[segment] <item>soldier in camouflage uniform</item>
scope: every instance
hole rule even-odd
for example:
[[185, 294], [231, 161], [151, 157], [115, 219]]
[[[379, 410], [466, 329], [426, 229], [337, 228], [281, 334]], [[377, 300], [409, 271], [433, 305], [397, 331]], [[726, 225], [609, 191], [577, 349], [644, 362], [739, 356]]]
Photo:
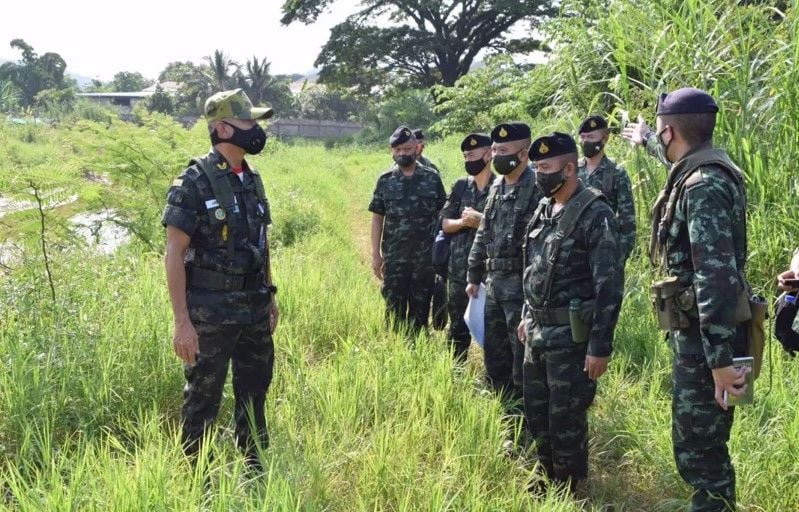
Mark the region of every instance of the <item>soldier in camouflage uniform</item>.
[[422, 165], [432, 170], [437, 174], [441, 174], [439, 168], [429, 159], [423, 155], [424, 147], [425, 149], [424, 134], [421, 129], [416, 129], [412, 131], [417, 142], [416, 150], [417, 154], [417, 161]]
[[270, 269], [266, 230], [271, 221], [269, 207], [260, 177], [244, 159], [244, 154], [257, 154], [262, 150], [267, 137], [256, 121], [272, 116], [271, 108], [255, 108], [241, 89], [214, 94], [204, 105], [213, 148], [208, 155], [193, 160], [169, 189], [162, 221], [167, 231], [166, 273], [175, 322], [174, 351], [183, 360], [186, 380], [182, 413], [182, 437], [186, 453], [192, 455], [198, 452], [208, 427], [217, 417], [229, 363], [232, 359], [236, 441], [252, 468], [261, 468], [257, 447], [265, 448], [269, 442], [264, 410], [265, 397], [272, 378], [274, 351], [272, 336], [276, 327], [278, 312]]
[[657, 133], [652, 133], [642, 119], [624, 129], [624, 137], [635, 143], [644, 144], [670, 168], [667, 181], [654, 207], [650, 259], [678, 282], [682, 322], [669, 330], [669, 340], [674, 352], [673, 366], [672, 435], [676, 465], [682, 478], [693, 487], [692, 511], [736, 510], [735, 475], [727, 446], [733, 421], [733, 408], [727, 406], [723, 392], [738, 396], [745, 392], [745, 368], [735, 369], [732, 358], [744, 355], [747, 342], [746, 327], [736, 313], [741, 296], [749, 292], [743, 271], [747, 256], [746, 203], [743, 175], [725, 152], [713, 147], [712, 140], [718, 107], [712, 97], [699, 89], [685, 88], [660, 96], [657, 109]]
[[[595, 396], [597, 379], [606, 371], [623, 293], [623, 263], [620, 257], [616, 217], [599, 191], [584, 186], [577, 176], [577, 147], [571, 136], [557, 132], [535, 140], [531, 145], [530, 158], [536, 165], [537, 185], [545, 196], [527, 227], [525, 256], [523, 321], [519, 324], [519, 337], [526, 340], [524, 363], [524, 405], [529, 430], [536, 443], [538, 459], [551, 483], [570, 486], [572, 491], [588, 474], [588, 434], [587, 411]], [[571, 328], [570, 307], [572, 303], [581, 326], [577, 332]]]
[[417, 163], [416, 156], [416, 141], [411, 130], [401, 125], [392, 135], [389, 142], [395, 165], [379, 177], [369, 209], [373, 213], [371, 228], [372, 264], [375, 275], [382, 281], [382, 294], [386, 302], [388, 320], [398, 328], [410, 328], [412, 335], [421, 331], [427, 327], [434, 274], [432, 263], [432, 247], [439, 213], [446, 200], [446, 194], [440, 178], [435, 172]]
[[491, 138], [488, 134], [472, 133], [465, 138], [461, 145], [468, 177], [457, 180], [453, 185], [449, 198], [442, 211], [442, 230], [452, 236], [450, 243], [450, 256], [448, 267], [447, 305], [450, 321], [449, 338], [453, 346], [455, 358], [462, 361], [466, 358], [471, 340], [471, 336], [463, 318], [468, 304], [468, 297], [465, 292], [469, 253], [478, 227], [482, 219], [489, 189], [496, 176], [491, 172]]
[[602, 192], [616, 215], [620, 236], [620, 248], [623, 260], [627, 260], [635, 246], [636, 238], [636, 218], [630, 178], [626, 170], [605, 155], [605, 150], [610, 134], [607, 122], [603, 116], [590, 116], [582, 122], [578, 129], [582, 151], [584, 158], [579, 161], [578, 170], [578, 175], [585, 185], [596, 188]]
[[476, 297], [482, 282], [486, 284], [484, 359], [487, 379], [494, 389], [517, 405], [521, 400], [523, 346], [517, 338], [516, 329], [520, 319], [523, 300], [522, 279], [522, 244], [524, 228], [532, 216], [541, 195], [535, 185], [535, 171], [527, 165], [531, 131], [524, 123], [504, 123], [495, 127], [491, 133], [494, 171], [503, 176], [495, 180], [490, 189], [483, 217], [469, 255], [467, 278], [467, 296]]

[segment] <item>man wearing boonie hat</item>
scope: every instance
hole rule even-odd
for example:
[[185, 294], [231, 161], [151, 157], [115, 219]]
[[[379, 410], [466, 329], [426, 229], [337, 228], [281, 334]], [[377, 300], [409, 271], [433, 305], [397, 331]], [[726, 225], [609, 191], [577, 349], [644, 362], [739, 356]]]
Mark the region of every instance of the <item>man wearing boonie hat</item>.
[[[660, 96], [657, 107], [656, 132], [652, 132], [641, 118], [624, 130], [624, 137], [634, 143], [643, 144], [669, 167], [667, 181], [654, 206], [650, 262], [673, 280], [680, 297], [677, 320], [662, 323], [673, 351], [672, 439], [676, 464], [681, 477], [693, 488], [692, 511], [736, 510], [735, 473], [728, 450], [734, 407], [728, 406], [726, 397], [744, 394], [747, 368], [733, 366], [733, 358], [745, 355], [748, 348], [746, 311], [740, 312], [739, 303], [747, 304], [751, 291], [743, 273], [747, 257], [746, 202], [743, 174], [723, 150], [714, 148], [712, 139], [719, 107], [710, 95], [696, 88], [683, 88]], [[664, 290], [665, 280], [654, 285]]]
[[520, 122], [498, 124], [491, 132], [493, 169], [501, 176], [492, 182], [483, 217], [469, 255], [466, 294], [476, 298], [480, 283], [486, 284], [484, 359], [487, 380], [506, 400], [509, 413], [521, 415], [523, 346], [517, 338], [516, 329], [520, 319], [523, 300], [522, 281], [522, 248], [523, 232], [538, 203], [540, 194], [535, 185], [535, 171], [529, 167], [528, 153], [531, 134], [529, 126]]
[[232, 359], [236, 442], [251, 469], [262, 469], [259, 451], [266, 448], [269, 441], [264, 409], [265, 398], [272, 379], [274, 352], [272, 336], [277, 326], [278, 311], [271, 272], [266, 228], [271, 222], [270, 210], [260, 175], [245, 161], [245, 156], [261, 153], [267, 137], [257, 122], [273, 116], [271, 107], [254, 107], [242, 88], [213, 94], [206, 102], [204, 111], [213, 148], [207, 155], [195, 158], [170, 187], [162, 219], [167, 231], [167, 244], [165, 262], [168, 287], [174, 316], [173, 350], [183, 361], [186, 380], [181, 418], [184, 449], [188, 455], [196, 456], [219, 409], [229, 364]]
[[620, 236], [620, 248], [624, 261], [628, 259], [635, 245], [636, 239], [636, 221], [631, 182], [627, 171], [606, 155], [606, 148], [610, 135], [610, 131], [606, 119], [599, 115], [592, 115], [583, 120], [579, 127], [578, 131], [583, 158], [579, 161], [578, 170], [578, 175], [585, 185], [596, 188], [602, 192], [616, 215]]
[[568, 487], [573, 493], [588, 476], [588, 433], [587, 410], [593, 402], [597, 381], [607, 369], [623, 293], [623, 262], [620, 256], [616, 219], [604, 196], [595, 189], [584, 186], [578, 178], [578, 159], [576, 143], [570, 135], [556, 132], [533, 141], [529, 154], [536, 167], [536, 182], [546, 198], [541, 201], [527, 227], [525, 242], [525, 265], [523, 282], [525, 303], [518, 334], [525, 342], [523, 389], [528, 428], [536, 444], [537, 458], [549, 482]]
[[381, 291], [386, 303], [386, 319], [397, 330], [409, 330], [411, 335], [415, 335], [427, 328], [434, 275], [432, 260], [432, 249], [439, 213], [446, 200], [446, 194], [440, 178], [435, 172], [418, 164], [416, 152], [416, 140], [411, 129], [406, 126], [399, 126], [389, 139], [389, 149], [396, 165], [379, 177], [368, 210], [372, 212], [371, 235], [372, 265], [374, 274], [382, 283]]

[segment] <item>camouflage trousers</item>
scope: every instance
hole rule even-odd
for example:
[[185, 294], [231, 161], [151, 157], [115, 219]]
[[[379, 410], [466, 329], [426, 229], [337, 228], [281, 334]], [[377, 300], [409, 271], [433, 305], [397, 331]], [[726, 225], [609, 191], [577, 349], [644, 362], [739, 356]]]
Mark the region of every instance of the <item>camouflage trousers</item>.
[[527, 346], [524, 363], [524, 405], [529, 431], [536, 444], [538, 459], [549, 479], [555, 483], [574, 483], [588, 476], [588, 431], [587, 410], [593, 402], [596, 391], [596, 382], [589, 379], [584, 371], [587, 345], [576, 345], [566, 348], [537, 348]]
[[449, 280], [447, 286], [447, 307], [450, 325], [449, 326], [448, 337], [451, 344], [454, 356], [458, 360], [465, 360], [468, 354], [468, 350], [471, 342], [471, 334], [463, 318], [468, 304], [468, 297], [465, 292], [466, 282], [461, 282]]
[[399, 264], [386, 261], [385, 266], [381, 291], [386, 303], [386, 321], [397, 330], [409, 329], [412, 335], [426, 329], [428, 322], [434, 278], [434, 272], [431, 264], [424, 265], [416, 263]]
[[235, 404], [234, 413], [236, 443], [251, 465], [260, 467], [256, 444], [266, 447], [269, 441], [264, 409], [266, 394], [272, 379], [274, 360], [274, 345], [268, 330], [268, 319], [251, 325], [226, 325], [195, 322], [194, 326], [199, 338], [199, 356], [194, 367], [184, 363], [184, 372], [186, 380], [182, 413], [182, 438], [185, 452], [189, 455], [195, 455], [199, 450], [207, 429], [215, 421], [220, 405], [229, 364], [232, 360], [232, 379]]
[[[499, 300], [491, 293], [487, 293], [485, 307], [485, 323], [484, 358], [487, 380], [497, 392], [514, 402], [520, 404], [522, 399], [522, 366], [524, 358], [524, 345], [518, 341], [517, 328], [521, 318], [523, 300]], [[514, 407], [511, 412], [516, 412]]]
[[694, 490], [691, 510], [695, 512], [735, 510], [735, 474], [727, 446], [734, 417], [733, 406], [725, 413], [714, 400], [715, 387], [711, 371], [707, 365], [703, 355], [675, 355], [673, 364], [672, 435], [675, 461], [680, 475]]

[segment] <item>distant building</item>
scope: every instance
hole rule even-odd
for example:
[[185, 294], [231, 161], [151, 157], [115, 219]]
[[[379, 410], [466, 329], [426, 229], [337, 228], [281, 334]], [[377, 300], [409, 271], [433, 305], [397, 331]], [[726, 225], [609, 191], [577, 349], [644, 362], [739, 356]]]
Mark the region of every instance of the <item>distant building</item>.
[[158, 86], [166, 93], [175, 96], [182, 84], [172, 81], [157, 82], [141, 91], [131, 92], [104, 92], [76, 93], [77, 97], [85, 98], [95, 103], [106, 106], [116, 108], [122, 116], [130, 115], [135, 105], [145, 100], [154, 95]]

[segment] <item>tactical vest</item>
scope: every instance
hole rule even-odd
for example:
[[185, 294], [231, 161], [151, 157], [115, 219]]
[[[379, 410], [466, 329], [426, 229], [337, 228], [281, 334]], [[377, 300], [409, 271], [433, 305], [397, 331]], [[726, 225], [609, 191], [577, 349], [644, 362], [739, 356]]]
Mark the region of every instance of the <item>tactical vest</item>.
[[[612, 193], [615, 180], [615, 169], [603, 169], [602, 183], [600, 191], [606, 196], [606, 198], [610, 197]], [[583, 159], [582, 163], [585, 168], [586, 172], [586, 180], [590, 173], [587, 167], [587, 160]], [[609, 159], [608, 160], [615, 168], [615, 164], [616, 163]]]
[[[555, 274], [557, 260], [558, 260], [563, 241], [568, 239], [576, 228], [578, 221], [591, 204], [600, 199], [606, 201], [605, 196], [599, 191], [590, 187], [586, 187], [570, 200], [564, 207], [562, 215], [558, 222], [555, 236], [549, 258], [549, 263], [544, 283], [544, 308], [548, 307]], [[539, 203], [533, 217], [527, 227], [526, 232], [530, 232], [537, 226], [546, 207], [551, 204], [551, 198], [543, 198]], [[568, 323], [568, 311], [565, 311], [565, 323]], [[526, 249], [523, 254], [525, 259], [524, 266], [527, 267], [526, 256]]]
[[[735, 165], [724, 151], [710, 148], [689, 155], [685, 161], [685, 166], [689, 168], [671, 187], [665, 207], [663, 203], [667, 196], [660, 196], [652, 212], [652, 234], [649, 251], [650, 262], [656, 267], [661, 266], [665, 269], [667, 265], [666, 243], [669, 229], [674, 218], [677, 205], [683, 198], [688, 180], [702, 167], [713, 165], [720, 167], [732, 181], [744, 200], [744, 232], [746, 220], [746, 194], [742, 171]], [[747, 242], [744, 238], [743, 252], [747, 253]], [[738, 274], [742, 274], [741, 268]], [[668, 190], [667, 186], [664, 192]]]
[[[525, 226], [522, 220], [524, 213], [530, 209], [530, 203], [536, 188], [535, 180], [530, 176], [531, 183], [527, 186], [519, 188], [517, 197], [514, 202], [514, 216], [512, 232], [514, 246], [521, 248]], [[518, 257], [504, 258], [497, 253], [497, 249], [492, 242], [486, 245], [486, 269], [490, 271], [495, 270], [520, 270], [524, 269], [522, 254]], [[490, 188], [484, 211], [484, 233], [491, 233], [493, 221], [491, 213], [495, 205], [496, 197], [503, 182], [503, 179], [497, 179]], [[528, 167], [521, 176], [528, 172], [532, 174], [532, 170]], [[517, 184], [517, 188], [521, 183], [521, 177]]]
[[[224, 222], [223, 232], [229, 233], [226, 237], [228, 257], [232, 261], [235, 256], [235, 229], [240, 221], [234, 213], [236, 208], [235, 196], [227, 174], [217, 172], [209, 160], [208, 155], [201, 157], [192, 158], [188, 166], [197, 165], [209, 180], [214, 196], [219, 205], [218, 215], [217, 219]], [[267, 205], [265, 191], [261, 177], [257, 172], [250, 170], [255, 186], [257, 196], [266, 209]]]

